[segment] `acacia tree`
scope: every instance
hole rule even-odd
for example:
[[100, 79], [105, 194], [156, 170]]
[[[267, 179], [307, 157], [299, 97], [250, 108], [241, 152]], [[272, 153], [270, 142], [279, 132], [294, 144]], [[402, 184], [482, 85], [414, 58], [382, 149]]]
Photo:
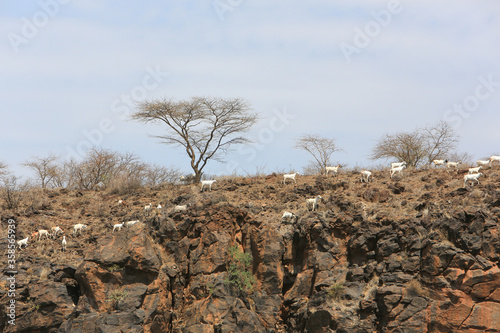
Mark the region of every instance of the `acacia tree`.
[[411, 166], [415, 167], [422, 164], [428, 163], [437, 158], [442, 158], [452, 153], [455, 148], [458, 141], [458, 137], [450, 126], [444, 122], [440, 122], [435, 125], [424, 128], [416, 129], [410, 132], [401, 132], [394, 134], [386, 134], [380, 139], [379, 139], [372, 152], [371, 159], [387, 159], [394, 158], [400, 161], [406, 162], [407, 166]]
[[210, 159], [222, 161], [221, 155], [229, 150], [233, 145], [246, 143], [250, 140], [238, 135], [248, 130], [257, 122], [257, 114], [251, 113], [249, 104], [244, 100], [239, 98], [231, 99], [200, 97], [194, 97], [189, 100], [158, 100], [139, 103], [139, 110], [132, 115], [132, 119], [145, 123], [162, 123], [167, 125], [168, 134], [155, 136], [167, 144], [183, 147], [190, 160], [190, 164], [195, 174], [195, 182], [200, 182], [202, 171]]
[[321, 137], [317, 135], [304, 135], [296, 141], [295, 148], [304, 150], [312, 155], [314, 159], [315, 163], [314, 162], [315, 168], [320, 170], [320, 172], [325, 172], [326, 168], [330, 163], [330, 159], [332, 154], [337, 151], [342, 150], [337, 147], [334, 139]]

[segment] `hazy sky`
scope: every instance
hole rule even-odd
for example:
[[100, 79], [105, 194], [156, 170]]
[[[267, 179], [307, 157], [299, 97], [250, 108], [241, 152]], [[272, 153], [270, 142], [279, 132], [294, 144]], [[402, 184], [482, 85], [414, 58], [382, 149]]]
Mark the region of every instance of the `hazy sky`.
[[161, 144], [149, 134], [163, 134], [162, 126], [148, 126], [128, 120], [137, 102], [158, 98], [184, 99], [196, 96], [244, 97], [262, 118], [248, 135], [256, 143], [227, 155], [228, 165], [208, 164], [207, 173], [228, 174], [237, 165], [238, 170], [252, 173], [261, 167], [271, 171], [303, 170], [310, 157], [293, 147], [296, 138], [307, 133], [333, 138], [344, 151], [335, 154], [332, 161], [354, 166], [367, 166], [377, 163], [368, 159], [375, 142], [385, 133], [409, 130], [444, 120], [449, 122], [461, 137], [460, 150], [479, 158], [500, 152], [500, 1], [429, 1], [379, 1], [371, 0], [327, 1], [265, 0], [153, 1], [109, 1], [51, 0], [27, 1], [2, 0], [0, 4], [0, 63], [2, 118], [0, 125], [0, 159], [18, 174], [31, 173], [19, 164], [35, 156], [60, 155], [62, 160], [80, 155], [93, 144], [121, 152], [133, 152], [145, 161], [189, 170], [189, 164], [181, 151]]

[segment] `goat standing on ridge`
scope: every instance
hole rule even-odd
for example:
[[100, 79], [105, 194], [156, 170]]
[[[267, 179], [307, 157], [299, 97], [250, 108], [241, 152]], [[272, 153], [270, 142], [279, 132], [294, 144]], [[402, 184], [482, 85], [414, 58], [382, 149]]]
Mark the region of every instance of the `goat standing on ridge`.
[[124, 224], [126, 227], [130, 227], [139, 222], [141, 221], [137, 220], [132, 220], [134, 221], [129, 221], [124, 223]]
[[477, 162], [476, 160], [476, 164], [479, 166], [485, 166], [490, 163], [490, 160], [478, 160]]
[[464, 176], [464, 187], [466, 187], [467, 182], [470, 181], [476, 181], [478, 185], [480, 183], [478, 178], [484, 174], [480, 173], [477, 173], [475, 174], [468, 174]]
[[404, 161], [402, 162], [395, 162], [391, 163], [391, 169], [397, 168], [402, 166], [406, 166], [406, 162]]
[[329, 172], [333, 172], [331, 173], [335, 176], [338, 172], [338, 169], [342, 167], [339, 163], [337, 166], [327, 166], [325, 167], [326, 173], [327, 176], [329, 173]]
[[461, 161], [455, 162], [448, 161], [446, 164], [448, 168], [455, 167], [457, 170], [459, 166], [462, 162]]
[[75, 224], [73, 227], [73, 235], [75, 236], [79, 233], [81, 236], [82, 229], [87, 229], [87, 226], [83, 224]]
[[311, 208], [311, 211], [316, 211], [319, 205], [319, 201], [323, 198], [319, 195], [314, 198], [310, 199], [306, 199], [306, 205], [308, 209]]
[[469, 168], [468, 174], [479, 173], [479, 172], [482, 167], [483, 166], [478, 166], [480, 167]]
[[48, 239], [49, 233], [47, 230], [42, 230], [44, 229], [38, 231], [39, 235], [39, 240], [43, 239], [42, 238], [42, 236], [45, 236], [45, 239]]
[[122, 228], [124, 224], [122, 223], [120, 224], [115, 224], [113, 227], [113, 231], [111, 232], [115, 232], [115, 230], [121, 231]]
[[56, 227], [52, 227], [51, 230], [52, 234], [52, 238], [54, 238], [55, 239], [59, 233], [64, 233], [64, 231], [58, 226], [54, 226]]
[[394, 167], [392, 168], [390, 172], [390, 178], [392, 178], [395, 173], [398, 172], [398, 176], [405, 167], [405, 165], [400, 165], [402, 166]]
[[201, 192], [203, 192], [205, 186], [208, 186], [210, 192], [211, 190], [213, 182], [214, 183], [218, 181], [216, 180], [202, 180], [201, 183]]
[[174, 208], [174, 212], [188, 211], [187, 210], [187, 208], [191, 206], [191, 205], [189, 202], [188, 204], [182, 205], [176, 205]]
[[283, 184], [286, 184], [286, 180], [289, 179], [293, 180], [294, 183], [296, 183], [296, 178], [295, 180], [296, 175], [300, 175], [298, 174], [300, 173], [296, 172], [292, 174], [284, 174], [283, 177]]
[[441, 166], [448, 162], [447, 158], [446, 160], [438, 160], [436, 159], [431, 162], [434, 164], [434, 167]]
[[293, 221], [297, 219], [297, 217], [294, 213], [286, 211], [283, 214], [282, 218], [282, 222], [288, 222], [293, 223]]
[[371, 178], [372, 172], [370, 171], [364, 170], [360, 172], [361, 174], [361, 182], [369, 182], [370, 180], [370, 176]]
[[23, 244], [24, 246], [25, 244], [25, 248], [26, 248], [28, 244], [29, 236], [25, 238], [21, 240], [20, 240], [17, 242], [19, 250], [20, 249], [21, 249]]
[[491, 166], [492, 164], [493, 166], [493, 162], [500, 162], [500, 155], [492, 155], [489, 160]]

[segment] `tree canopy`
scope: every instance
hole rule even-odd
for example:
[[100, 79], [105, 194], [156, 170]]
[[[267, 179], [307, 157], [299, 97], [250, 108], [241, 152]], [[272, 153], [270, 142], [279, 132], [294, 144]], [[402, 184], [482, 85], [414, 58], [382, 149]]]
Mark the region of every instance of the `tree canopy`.
[[397, 160], [406, 162], [407, 166], [411, 166], [415, 167], [424, 164], [428, 164], [437, 158], [444, 158], [453, 153], [458, 142], [458, 136], [447, 122], [439, 122], [437, 124], [423, 128], [418, 128], [409, 132], [401, 132], [393, 134], [386, 134], [379, 139], [372, 152], [371, 159], [388, 159], [393, 158]]
[[342, 150], [337, 147], [334, 139], [321, 137], [318, 135], [314, 135], [308, 134], [301, 137], [296, 140], [295, 148], [304, 150], [312, 155], [314, 159], [313, 168], [320, 172], [325, 172], [326, 166], [330, 165], [330, 159], [332, 154], [337, 151]]
[[251, 128], [258, 119], [257, 114], [250, 112], [250, 106], [248, 102], [240, 98], [229, 99], [205, 97], [194, 97], [188, 100], [157, 100], [141, 102], [137, 112], [132, 115], [132, 119], [145, 123], [162, 123], [167, 125], [167, 134], [155, 136], [167, 144], [183, 147], [190, 160], [190, 165], [195, 174], [195, 181], [199, 181], [203, 170], [209, 160], [223, 161], [222, 154], [227, 152], [233, 145], [246, 143], [250, 141], [239, 134]]

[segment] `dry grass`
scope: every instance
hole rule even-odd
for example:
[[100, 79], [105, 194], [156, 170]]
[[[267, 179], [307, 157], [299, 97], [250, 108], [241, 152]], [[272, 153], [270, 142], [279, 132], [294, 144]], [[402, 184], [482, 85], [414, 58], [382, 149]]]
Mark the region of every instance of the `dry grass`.
[[344, 294], [344, 285], [341, 283], [333, 283], [327, 290], [327, 292], [330, 298], [334, 301], [339, 302]]
[[422, 286], [421, 282], [417, 279], [414, 279], [410, 281], [405, 285], [406, 291], [408, 294], [416, 296], [429, 297], [430, 293], [426, 288]]

